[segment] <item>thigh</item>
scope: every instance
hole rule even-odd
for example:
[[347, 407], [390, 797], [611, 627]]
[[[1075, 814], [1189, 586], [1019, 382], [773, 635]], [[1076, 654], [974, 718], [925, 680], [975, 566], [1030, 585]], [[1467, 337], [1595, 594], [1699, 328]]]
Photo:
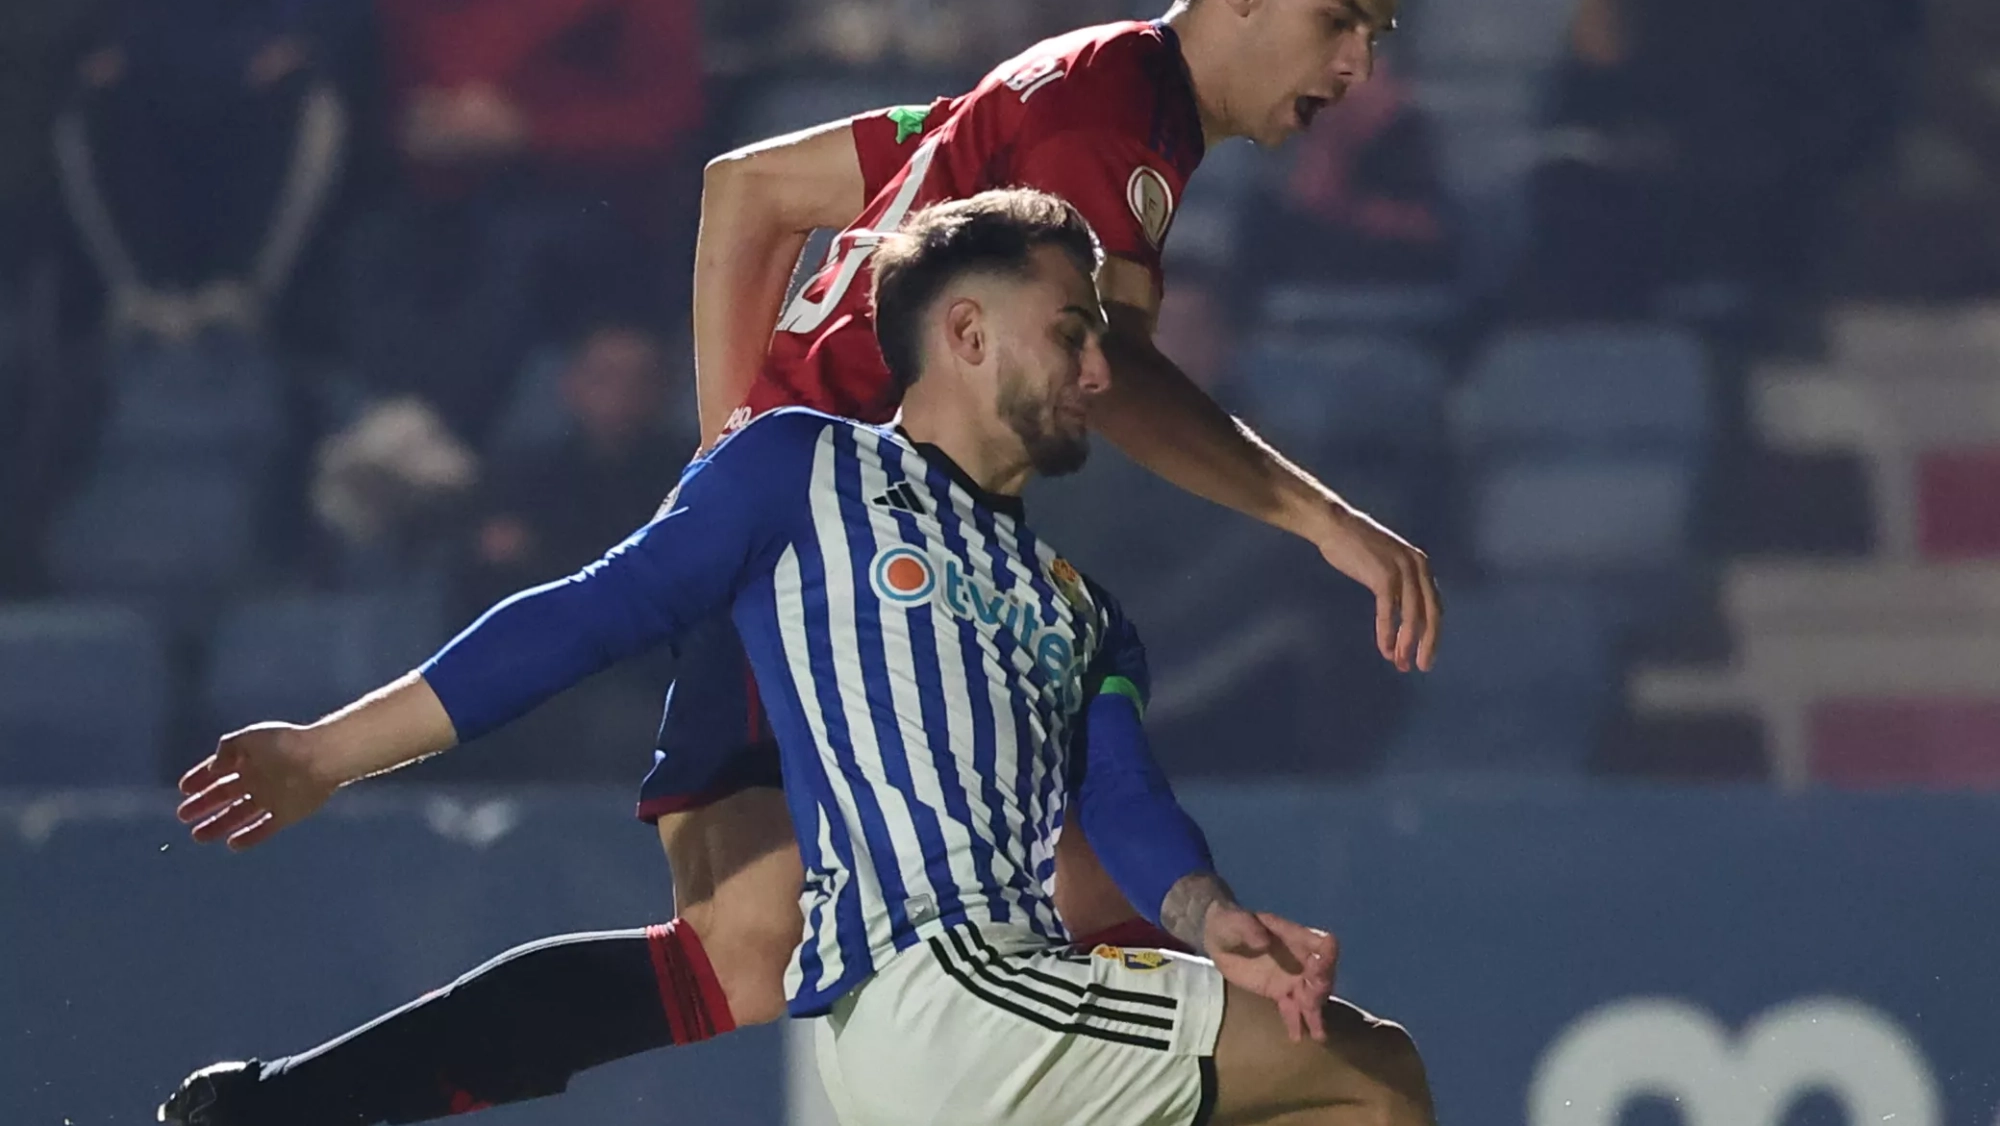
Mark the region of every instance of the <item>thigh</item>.
[[804, 872], [781, 791], [752, 787], [694, 809], [661, 816], [656, 823], [673, 875], [676, 914], [697, 933], [738, 1026], [762, 1023], [784, 1016], [784, 974], [804, 929], [798, 902]]
[[[1268, 1122], [1292, 1112], [1346, 1108], [1370, 1111], [1363, 1121], [1419, 1124], [1429, 1121], [1430, 1103], [1420, 1058], [1410, 1037], [1401, 1026], [1374, 1016], [1348, 1002], [1330, 997], [1324, 1010], [1327, 1041], [1290, 1040], [1274, 1002], [1229, 985], [1225, 1014], [1214, 1052], [1218, 1094], [1214, 1121], [1218, 1124]], [[1341, 1121], [1336, 1116], [1314, 1120]]]
[[1088, 1122], [1108, 1126], [1181, 1126], [1201, 1121], [1211, 1091], [1207, 1058], [1221, 1014], [1222, 981], [1207, 961], [1149, 950], [1079, 953], [991, 941], [972, 928], [953, 928], [897, 955], [876, 975], [838, 1003], [822, 1034], [831, 1043], [819, 1053], [828, 1088], [842, 1092], [848, 1126], [906, 1126], [942, 1122], [974, 1126], [1033, 1126], [1061, 1122]]

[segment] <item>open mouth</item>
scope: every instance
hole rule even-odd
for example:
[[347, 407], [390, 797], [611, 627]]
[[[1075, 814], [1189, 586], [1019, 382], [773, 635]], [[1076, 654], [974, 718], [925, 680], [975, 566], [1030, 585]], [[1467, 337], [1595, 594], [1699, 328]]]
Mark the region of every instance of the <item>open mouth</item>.
[[1302, 95], [1295, 99], [1294, 110], [1301, 129], [1308, 129], [1317, 115], [1331, 103], [1331, 99], [1310, 95]]

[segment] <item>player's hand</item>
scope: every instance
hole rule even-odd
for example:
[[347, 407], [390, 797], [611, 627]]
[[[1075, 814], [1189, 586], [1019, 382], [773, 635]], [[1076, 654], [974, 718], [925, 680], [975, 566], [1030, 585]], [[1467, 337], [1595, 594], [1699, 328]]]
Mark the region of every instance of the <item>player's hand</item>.
[[1376, 600], [1376, 641], [1381, 655], [1406, 673], [1414, 667], [1429, 672], [1434, 664], [1442, 613], [1439, 591], [1426, 554], [1363, 513], [1349, 508], [1333, 514], [1327, 529], [1316, 542], [1326, 562], [1371, 590]]
[[1303, 1035], [1319, 1041], [1325, 1040], [1323, 1007], [1332, 990], [1338, 951], [1337, 940], [1328, 932], [1302, 926], [1278, 915], [1249, 911], [1235, 904], [1218, 904], [1211, 908], [1205, 923], [1205, 950], [1226, 980], [1276, 1002], [1290, 1038], [1297, 1042]]
[[215, 753], [186, 773], [178, 785], [185, 798], [176, 811], [181, 822], [192, 825], [191, 835], [197, 843], [224, 841], [233, 852], [251, 847], [318, 810], [338, 787], [335, 781], [321, 777], [316, 769], [307, 730], [291, 724], [263, 723], [223, 736]]

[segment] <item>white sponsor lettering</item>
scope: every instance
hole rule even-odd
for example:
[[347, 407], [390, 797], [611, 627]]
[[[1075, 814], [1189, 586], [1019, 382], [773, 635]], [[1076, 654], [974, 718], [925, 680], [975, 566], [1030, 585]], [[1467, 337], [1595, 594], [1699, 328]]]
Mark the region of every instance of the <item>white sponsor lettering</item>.
[[1846, 998], [1822, 997], [1796, 1001], [1760, 1013], [1735, 1038], [1708, 1012], [1677, 999], [1637, 998], [1606, 1005], [1579, 1018], [1546, 1051], [1529, 1086], [1528, 1126], [1616, 1126], [1628, 1104], [1647, 1095], [1673, 1099], [1686, 1126], [1779, 1126], [1791, 1105], [1809, 1093], [1823, 1092], [1840, 1103], [1850, 1123], [1939, 1126], [1941, 1101], [1927, 1062], [1898, 1023], [1884, 1014]]

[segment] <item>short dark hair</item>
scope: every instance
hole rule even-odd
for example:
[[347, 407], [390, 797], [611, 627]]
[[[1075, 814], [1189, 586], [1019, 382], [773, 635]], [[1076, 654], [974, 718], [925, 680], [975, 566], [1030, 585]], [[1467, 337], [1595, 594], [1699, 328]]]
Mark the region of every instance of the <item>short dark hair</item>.
[[1030, 274], [1034, 250], [1052, 245], [1067, 253], [1084, 273], [1093, 275], [1101, 259], [1101, 250], [1091, 226], [1073, 206], [1056, 196], [1031, 188], [988, 190], [967, 198], [931, 205], [909, 217], [897, 232], [887, 236], [873, 258], [872, 294], [877, 342], [898, 392], [906, 390], [916, 381], [921, 367], [922, 325], [926, 312], [948, 284], [964, 274], [982, 272], [1021, 277]]

